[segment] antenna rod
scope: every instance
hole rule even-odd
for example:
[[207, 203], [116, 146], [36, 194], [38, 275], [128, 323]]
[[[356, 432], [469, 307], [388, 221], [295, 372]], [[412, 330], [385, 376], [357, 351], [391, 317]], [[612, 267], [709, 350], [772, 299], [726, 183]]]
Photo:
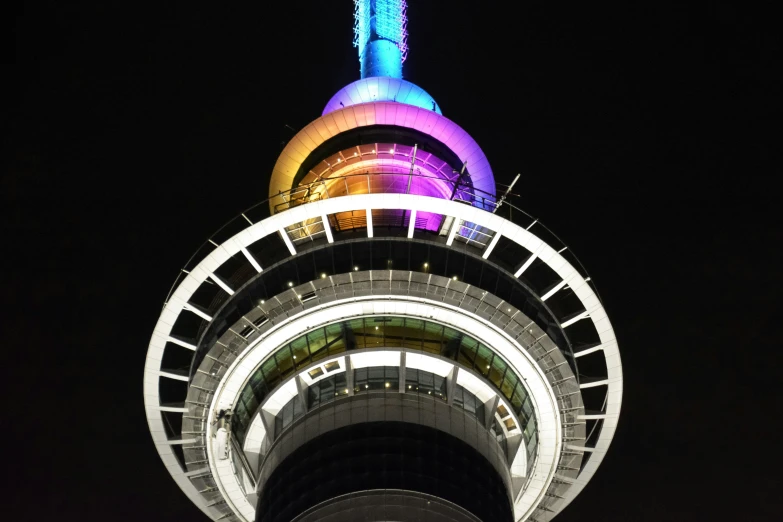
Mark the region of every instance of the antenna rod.
[[516, 176], [496, 205], [494, 210], [493, 211], [493, 215], [498, 210], [503, 203], [507, 196], [511, 191], [513, 187], [520, 177], [521, 174], [517, 174]]
[[354, 46], [358, 48], [360, 64], [361, 78], [376, 77], [382, 76], [402, 79], [402, 64], [405, 60], [407, 55], [407, 0], [354, 0]]

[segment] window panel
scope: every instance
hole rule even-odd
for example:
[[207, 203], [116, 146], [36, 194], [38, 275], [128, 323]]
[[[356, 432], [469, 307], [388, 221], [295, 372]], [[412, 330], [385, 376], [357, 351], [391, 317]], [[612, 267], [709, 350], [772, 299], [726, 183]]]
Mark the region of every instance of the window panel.
[[307, 334], [308, 347], [312, 362], [325, 358], [328, 354], [326, 328], [320, 328]]
[[355, 348], [358, 349], [366, 347], [365, 336], [364, 323], [363, 319], [354, 319], [346, 323], [347, 327], [352, 333], [353, 337], [355, 341]]
[[326, 338], [328, 349], [329, 356], [346, 351], [346, 339], [344, 333], [344, 323], [339, 323], [337, 324], [329, 325], [325, 327]]
[[295, 365], [298, 367], [307, 365], [310, 359], [306, 336], [302, 336], [290, 343], [291, 350]]
[[474, 369], [480, 373], [484, 376], [487, 376], [489, 372], [492, 358], [493, 354], [486, 346], [479, 344], [476, 357], [474, 364]]
[[275, 359], [277, 362], [281, 377], [284, 378], [292, 374], [294, 369], [293, 359], [290, 351], [290, 347], [287, 345], [284, 347], [275, 354]]
[[270, 390], [275, 388], [281, 381], [281, 377], [280, 372], [274, 357], [270, 357], [267, 361], [262, 364], [262, 369], [266, 383]]
[[405, 328], [405, 339], [402, 345], [407, 348], [417, 349], [421, 349], [422, 337], [422, 333], [424, 326], [424, 321], [418, 319], [404, 318]]
[[442, 340], [443, 326], [436, 323], [425, 322], [425, 327], [423, 333], [423, 337], [422, 350], [429, 353], [440, 354]]
[[507, 365], [498, 355], [494, 355], [492, 360], [491, 367], [489, 375], [489, 380], [494, 384], [496, 388], [500, 389], [507, 369]]
[[467, 337], [463, 337], [460, 344], [459, 350], [458, 361], [462, 364], [469, 368], [473, 367], [477, 352], [478, 342]]
[[[512, 400], [513, 395], [518, 384], [518, 380], [515, 374], [511, 371], [507, 371], [504, 378], [503, 382], [500, 388], [502, 393], [507, 399]], [[514, 407], [514, 408], [516, 412], [516, 407]]]

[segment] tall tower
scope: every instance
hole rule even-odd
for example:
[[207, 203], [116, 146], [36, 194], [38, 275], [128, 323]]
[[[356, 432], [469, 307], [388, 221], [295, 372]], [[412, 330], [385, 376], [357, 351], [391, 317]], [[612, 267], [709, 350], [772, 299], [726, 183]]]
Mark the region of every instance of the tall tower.
[[402, 63], [407, 54], [406, 0], [355, 0], [355, 38], [362, 77], [335, 93], [320, 116], [300, 131], [286, 146], [273, 168], [268, 198], [221, 228], [190, 259], [173, 285], [151, 339], [144, 373], [144, 397], [149, 427], [162, 461], [186, 495], [211, 519], [238, 522], [414, 520], [493, 522], [552, 519], [585, 487], [605, 455], [618, 421], [622, 391], [621, 362], [613, 329], [590, 278], [571, 251], [554, 234], [497, 192], [491, 167], [481, 148], [466, 131], [445, 116], [429, 93], [402, 78]]

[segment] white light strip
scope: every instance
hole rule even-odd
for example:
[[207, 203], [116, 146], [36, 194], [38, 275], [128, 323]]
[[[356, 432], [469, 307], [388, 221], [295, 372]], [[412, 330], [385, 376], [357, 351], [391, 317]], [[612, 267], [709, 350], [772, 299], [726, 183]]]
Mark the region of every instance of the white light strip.
[[224, 282], [217, 276], [213, 273], [209, 274], [210, 279], [211, 279], [227, 293], [230, 295], [234, 295], [234, 291]]
[[247, 259], [255, 269], [258, 273], [262, 272], [262, 268], [259, 264], [251, 254], [246, 248], [242, 247], [241, 250]]
[[606, 419], [608, 415], [601, 413], [603, 414], [589, 414], [579, 415], [577, 416], [577, 420], [591, 420]]
[[567, 445], [566, 447], [569, 451], [570, 450], [578, 451], [591, 453], [597, 451], [597, 449], [595, 448], [584, 447], [582, 446]]
[[283, 240], [291, 255], [295, 255], [296, 253], [294, 246], [291, 241], [285, 228], [283, 228], [279, 230], [279, 234], [280, 234]]
[[482, 256], [483, 259], [487, 259], [494, 248], [498, 242], [501, 236], [500, 232], [496, 232], [495, 235]]
[[607, 378], [604, 380], [596, 381], [594, 382], [580, 383], [580, 389], [582, 389], [600, 386], [604, 385], [608, 385], [609, 382]]
[[183, 307], [183, 309], [187, 310], [207, 321], [210, 322], [212, 321], [212, 317], [194, 306], [186, 303]]
[[451, 246], [453, 242], [461, 221], [458, 216], [453, 217], [453, 222], [452, 227], [447, 240], [447, 246]]
[[167, 339], [167, 341], [185, 348], [195, 351], [197, 350], [197, 346], [196, 346], [192, 344], [170, 336]]
[[331, 228], [329, 222], [328, 218], [326, 214], [322, 214], [321, 219], [322, 217], [322, 222], [327, 239], [328, 243], [333, 243], [334, 241]]
[[542, 297], [541, 298], [542, 301], [546, 301], [548, 298], [552, 297], [555, 293], [561, 289], [566, 285], [566, 282], [564, 279]]
[[171, 445], [175, 445], [190, 444], [195, 443], [199, 440], [195, 438], [184, 438], [178, 437], [180, 438], [175, 438], [167, 440], [166, 444]]
[[565, 328], [589, 316], [589, 311], [585, 311], [580, 314], [572, 318], [561, 324], [561, 328]]
[[188, 408], [186, 407], [169, 406], [165, 406], [161, 405], [156, 408], [160, 411], [169, 412], [175, 412], [180, 413], [178, 412], [184, 413], [188, 412]]
[[581, 357], [595, 352], [598, 351], [603, 350], [603, 345], [600, 345], [580, 351], [573, 354], [575, 358]]
[[537, 258], [537, 254], [533, 253], [514, 275], [518, 278], [535, 260]]
[[369, 207], [366, 211], [367, 234], [368, 239], [373, 237], [373, 235], [372, 210]]
[[189, 377], [186, 375], [181, 375], [164, 371], [160, 371], [159, 374], [160, 376], [175, 380], [177, 380], [187, 382], [189, 381]]
[[411, 210], [411, 211], [407, 237], [410, 238], [408, 239], [413, 238], [413, 236], [415, 228], [415, 221], [417, 213], [416, 209]]

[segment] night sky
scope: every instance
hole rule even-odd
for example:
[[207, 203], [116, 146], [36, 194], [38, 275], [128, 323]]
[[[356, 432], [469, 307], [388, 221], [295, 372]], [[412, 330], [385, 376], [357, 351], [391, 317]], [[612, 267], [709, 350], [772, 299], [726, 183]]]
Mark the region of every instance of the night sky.
[[[431, 93], [447, 116], [471, 133], [487, 154], [499, 184], [521, 172], [516, 203], [554, 230], [579, 257], [595, 280], [616, 332], [624, 363], [625, 391], [620, 424], [611, 449], [592, 482], [556, 521], [781, 520], [780, 486], [781, 242], [780, 194], [781, 60], [780, 28], [772, 12], [654, 2], [569, 6], [556, 2], [486, 2], [409, 0], [410, 52], [404, 76]], [[260, 2], [236, 7], [233, 2], [158, 2], [154, 9], [130, 2], [27, 2], [9, 14], [14, 42], [5, 61], [4, 131], [0, 215], [3, 237], [2, 330], [5, 341], [5, 435], [11, 438], [5, 484], [13, 520], [83, 520], [206, 521], [168, 475], [153, 446], [144, 415], [141, 383], [147, 345], [171, 283], [190, 255], [222, 224], [266, 196], [269, 174], [285, 142], [317, 116], [335, 91], [360, 76], [353, 42], [351, 1], [325, 2]]]

